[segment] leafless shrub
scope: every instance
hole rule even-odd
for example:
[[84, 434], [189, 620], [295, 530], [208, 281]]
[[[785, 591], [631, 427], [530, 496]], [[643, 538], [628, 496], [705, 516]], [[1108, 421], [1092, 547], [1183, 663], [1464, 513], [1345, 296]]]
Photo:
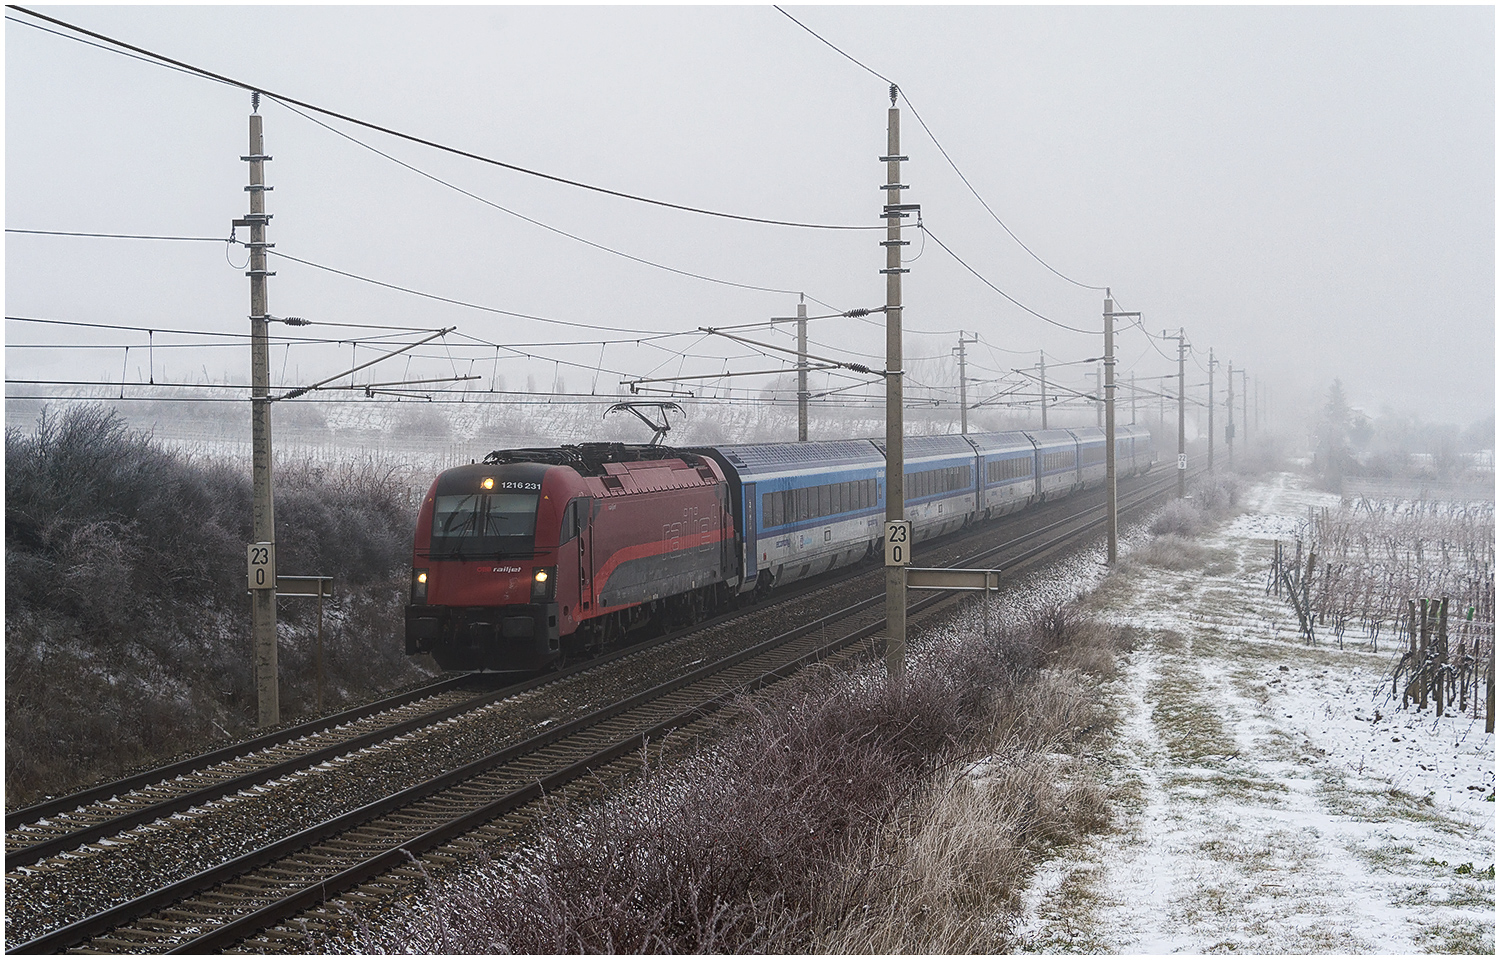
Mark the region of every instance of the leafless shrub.
[[[120, 774], [132, 767], [239, 734], [251, 712], [243, 547], [251, 535], [249, 478], [233, 466], [166, 449], [146, 435], [131, 432], [114, 412], [99, 406], [76, 406], [59, 415], [44, 407], [34, 433], [6, 432], [6, 797], [12, 805]], [[403, 598], [415, 493], [391, 468], [369, 460], [328, 466], [278, 463], [278, 535], [281, 571], [333, 575], [339, 590], [325, 612], [325, 647], [331, 704], [418, 676], [394, 634]], [[283, 669], [288, 716], [315, 704], [316, 607], [311, 601], [282, 603]]]
[[1218, 521], [1231, 515], [1238, 504], [1242, 494], [1242, 483], [1236, 475], [1228, 473], [1213, 473], [1201, 478], [1192, 490], [1192, 496], [1197, 505], [1209, 516]]
[[1277, 553], [1283, 568], [1297, 570], [1298, 586], [1306, 593], [1308, 613], [1320, 626], [1334, 626], [1341, 640], [1345, 627], [1355, 627], [1377, 645], [1381, 636], [1407, 632], [1409, 599], [1450, 597], [1452, 610], [1461, 613], [1471, 606], [1482, 611], [1493, 592], [1495, 562], [1494, 503], [1382, 500], [1361, 497], [1345, 501], [1336, 509], [1311, 510], [1307, 540], [1289, 544]]
[[1126, 559], [1126, 565], [1141, 565], [1174, 570], [1190, 570], [1205, 568], [1212, 559], [1209, 550], [1195, 540], [1211, 525], [1222, 521], [1233, 515], [1240, 496], [1240, 481], [1234, 474], [1220, 473], [1205, 476], [1193, 487], [1190, 498], [1170, 501], [1156, 513], [1148, 529], [1154, 539], [1132, 549]]
[[1152, 520], [1149, 529], [1154, 536], [1173, 535], [1181, 537], [1190, 537], [1198, 534], [1205, 522], [1204, 512], [1194, 502], [1186, 500], [1173, 500], [1160, 509]]

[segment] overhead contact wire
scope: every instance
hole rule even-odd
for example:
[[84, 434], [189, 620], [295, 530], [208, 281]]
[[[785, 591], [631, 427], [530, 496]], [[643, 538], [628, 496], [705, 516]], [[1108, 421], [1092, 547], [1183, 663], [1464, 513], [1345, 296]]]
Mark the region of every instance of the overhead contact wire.
[[268, 254], [355, 280], [448, 304], [500, 315], [583, 329], [639, 333], [645, 336], [663, 336], [672, 335], [661, 331], [623, 330], [617, 326], [584, 323], [521, 313], [483, 305], [429, 293], [364, 276], [307, 260], [276, 250], [267, 250]]
[[933, 241], [961, 265], [989, 288], [1025, 312], [1047, 323], [1072, 332], [1093, 336], [1102, 335], [1102, 330], [1088, 330], [1071, 326], [1043, 315], [1019, 301], [991, 282], [955, 253], [925, 225], [918, 226], [930, 235]]
[[293, 104], [318, 113], [444, 152], [527, 175], [603, 194], [650, 205], [729, 220], [808, 229], [843, 230], [885, 230], [885, 225], [823, 224], [748, 216], [664, 201], [611, 189], [520, 166], [359, 119], [202, 68], [17, 5], [8, 5], [14, 10], [78, 33], [215, 81], [267, 96], [286, 104]]
[[573, 234], [510, 209], [405, 162], [298, 109], [273, 97], [268, 97], [305, 119], [410, 171], [502, 212], [548, 231], [605, 252], [639, 263], [679, 275], [737, 288], [791, 295], [800, 295], [802, 291], [769, 287], [726, 280], [672, 267], [624, 252]]

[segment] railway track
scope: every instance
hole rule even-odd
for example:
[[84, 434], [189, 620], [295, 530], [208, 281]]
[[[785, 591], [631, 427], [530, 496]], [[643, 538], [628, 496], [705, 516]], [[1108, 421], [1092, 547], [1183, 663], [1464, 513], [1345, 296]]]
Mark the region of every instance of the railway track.
[[[835, 593], [869, 595], [855, 605], [813, 600], [814, 592], [714, 621], [705, 629], [619, 652], [607, 672], [596, 663], [471, 699], [487, 702], [445, 706], [437, 721], [402, 720], [414, 726], [374, 742], [266, 775], [249, 791], [234, 777], [216, 778], [240, 791], [201, 800], [129, 839], [104, 840], [83, 852], [39, 864], [34, 875], [18, 874], [8, 851], [7, 933], [17, 951], [201, 952], [226, 947], [344, 890], [359, 890], [406, 864], [408, 857], [433, 851], [571, 781], [711, 712], [730, 698], [876, 635], [883, 627], [883, 573], [877, 567], [841, 581]], [[1075, 516], [1036, 525], [1006, 543], [974, 553], [965, 546], [973, 537], [927, 547], [924, 564], [1014, 566], [1058, 549], [1102, 524], [1100, 505]], [[184, 853], [217, 829], [233, 830], [261, 812], [262, 795], [312, 794], [329, 771], [369, 788], [330, 806], [302, 801], [301, 829], [246, 831], [247, 840], [220, 843], [215, 856], [197, 859]], [[11, 912], [16, 901], [44, 902], [65, 892], [84, 873], [108, 889], [108, 864], [139, 859], [123, 855], [130, 846], [157, 852], [150, 859], [171, 861], [176, 878], [143, 891], [123, 885], [113, 895], [101, 888], [66, 910], [48, 910], [50, 926]], [[746, 630], [766, 636], [765, 622], [786, 623], [794, 615], [805, 625], [746, 646]], [[1142, 503], [1176, 484], [1170, 475], [1121, 500]], [[913, 614], [944, 601], [931, 595], [912, 604]]]
[[487, 699], [474, 693], [468, 677], [448, 677], [412, 691], [268, 734], [145, 772], [6, 813], [5, 855], [7, 870], [26, 865], [199, 804], [252, 783], [282, 775], [288, 760], [299, 763], [319, 755], [333, 756], [364, 745], [361, 740], [446, 711], [454, 706]]

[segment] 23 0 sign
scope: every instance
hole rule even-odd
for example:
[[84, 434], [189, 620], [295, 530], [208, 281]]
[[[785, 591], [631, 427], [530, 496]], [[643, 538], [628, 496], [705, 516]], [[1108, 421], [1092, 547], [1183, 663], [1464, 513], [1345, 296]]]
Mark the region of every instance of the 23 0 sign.
[[250, 589], [273, 589], [275, 584], [275, 543], [266, 542], [247, 544], [247, 573]]
[[885, 566], [910, 566], [911, 522], [904, 520], [886, 521], [885, 534]]

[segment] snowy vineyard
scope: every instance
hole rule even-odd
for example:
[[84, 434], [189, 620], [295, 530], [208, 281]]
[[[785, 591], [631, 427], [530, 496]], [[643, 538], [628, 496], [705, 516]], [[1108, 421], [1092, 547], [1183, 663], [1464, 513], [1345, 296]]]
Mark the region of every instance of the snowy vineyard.
[[[1493, 732], [1495, 587], [1495, 519], [1493, 502], [1474, 501], [1372, 500], [1346, 499], [1337, 509], [1313, 508], [1294, 545], [1277, 542], [1266, 584], [1266, 592], [1286, 597], [1295, 610], [1303, 637], [1314, 643], [1320, 629], [1334, 637], [1342, 649], [1351, 630], [1377, 653], [1383, 638], [1401, 652], [1391, 677], [1393, 696], [1424, 711], [1431, 703], [1440, 715], [1450, 708], [1487, 716], [1487, 728]], [[1481, 704], [1480, 685], [1486, 690]]]

